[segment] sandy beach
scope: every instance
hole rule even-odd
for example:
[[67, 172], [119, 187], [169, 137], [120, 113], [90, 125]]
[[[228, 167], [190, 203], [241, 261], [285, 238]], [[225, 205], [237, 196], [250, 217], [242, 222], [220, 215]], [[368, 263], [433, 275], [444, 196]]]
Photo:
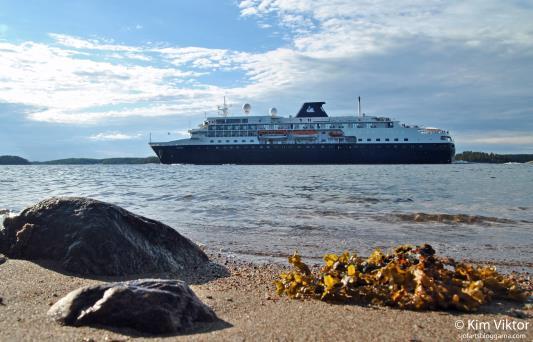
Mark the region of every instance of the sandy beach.
[[[225, 268], [225, 276], [217, 278], [221, 269], [212, 269], [213, 276], [205, 276], [205, 270], [186, 279], [201, 300], [212, 308], [220, 318], [218, 322], [200, 325], [193, 330], [180, 335], [152, 337], [127, 329], [112, 330], [104, 328], [62, 326], [52, 321], [46, 314], [50, 306], [67, 293], [82, 286], [96, 284], [103, 281], [122, 280], [117, 278], [93, 279], [75, 277], [51, 270], [46, 263], [37, 264], [29, 261], [9, 259], [0, 266], [0, 296], [2, 300], [0, 307], [0, 341], [11, 341], [49, 340], [58, 341], [123, 341], [135, 339], [166, 340], [237, 340], [294, 340], [298, 341], [321, 340], [364, 341], [440, 341], [461, 340], [461, 334], [468, 333], [525, 334], [517, 340], [532, 340], [532, 309], [526, 306], [509, 303], [495, 303], [478, 313], [438, 312], [414, 312], [381, 307], [366, 307], [355, 305], [338, 305], [312, 300], [301, 301], [278, 297], [274, 292], [273, 280], [285, 268], [280, 265], [257, 265], [239, 262], [216, 255], [211, 257]], [[494, 321], [504, 320], [527, 323], [530, 328], [520, 331], [507, 331], [494, 329]], [[491, 330], [456, 329], [455, 325], [458, 320], [468, 325], [469, 320], [492, 323]]]

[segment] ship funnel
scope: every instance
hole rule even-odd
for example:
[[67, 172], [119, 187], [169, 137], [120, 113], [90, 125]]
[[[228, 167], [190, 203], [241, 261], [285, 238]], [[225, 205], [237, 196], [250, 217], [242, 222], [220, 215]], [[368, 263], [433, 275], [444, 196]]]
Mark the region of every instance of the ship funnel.
[[248, 115], [251, 111], [251, 107], [252, 108], [250, 104], [246, 103], [247, 104], [244, 104], [242, 108], [244, 112], [244, 113]]
[[358, 100], [358, 115], [361, 116], [361, 99], [359, 95]]
[[271, 107], [273, 108], [270, 108], [269, 112], [272, 117], [276, 117], [278, 112], [276, 108], [275, 107]]

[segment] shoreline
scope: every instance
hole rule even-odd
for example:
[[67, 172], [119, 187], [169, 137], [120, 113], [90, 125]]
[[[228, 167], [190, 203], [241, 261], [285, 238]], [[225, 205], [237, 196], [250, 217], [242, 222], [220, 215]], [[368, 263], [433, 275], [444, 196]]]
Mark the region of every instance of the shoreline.
[[[348, 340], [457, 340], [460, 333], [468, 332], [454, 328], [454, 321], [461, 320], [491, 321], [504, 319], [523, 322], [531, 322], [533, 310], [510, 302], [497, 302], [485, 307], [478, 313], [469, 313], [434, 311], [412, 311], [395, 309], [387, 307], [327, 303], [316, 300], [293, 300], [275, 295], [273, 282], [281, 272], [290, 268], [274, 263], [260, 265], [249, 262], [243, 262], [220, 254], [207, 252], [214, 264], [187, 279], [190, 286], [200, 299], [214, 310], [221, 321], [213, 323], [198, 325], [195, 329], [180, 335], [164, 336], [154, 336], [140, 335], [133, 330], [59, 326], [45, 315], [49, 307], [69, 292], [80, 287], [118, 279], [104, 277], [97, 279], [83, 278], [56, 272], [46, 268], [46, 263], [37, 264], [29, 261], [10, 259], [0, 265], [0, 296], [2, 300], [0, 307], [0, 340], [43, 340], [66, 341], [76, 340], [97, 341], [105, 340], [126, 341], [134, 338], [164, 340], [319, 340], [327, 339]], [[526, 274], [521, 283], [532, 291], [531, 281]], [[524, 332], [530, 341], [533, 337], [533, 327]], [[217, 267], [222, 267], [227, 273], [221, 276]]]

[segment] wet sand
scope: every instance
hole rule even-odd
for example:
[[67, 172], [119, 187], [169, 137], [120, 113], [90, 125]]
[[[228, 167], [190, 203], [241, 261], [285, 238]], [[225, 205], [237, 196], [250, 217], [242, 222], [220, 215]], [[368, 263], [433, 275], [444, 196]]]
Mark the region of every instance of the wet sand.
[[[123, 341], [135, 339], [166, 340], [232, 340], [241, 341], [288, 340], [397, 341], [460, 340], [460, 333], [525, 333], [524, 341], [533, 339], [533, 309], [511, 303], [495, 303], [480, 313], [468, 314], [453, 312], [414, 312], [381, 307], [366, 307], [355, 305], [336, 305], [313, 300], [300, 301], [277, 297], [274, 293], [273, 281], [284, 268], [278, 265], [257, 265], [240, 263], [215, 256], [216, 261], [226, 268], [228, 276], [212, 279], [201, 274], [189, 278], [188, 283], [199, 283], [191, 286], [201, 300], [212, 308], [221, 320], [215, 323], [203, 324], [181, 335], [153, 337], [140, 335], [133, 330], [121, 329], [112, 331], [104, 328], [62, 326], [50, 320], [46, 315], [48, 308], [60, 298], [69, 292], [82, 286], [95, 284], [107, 279], [91, 279], [76, 277], [57, 272], [29, 261], [9, 259], [0, 266], [0, 296], [2, 300], [0, 307], [0, 341], [52, 340], [57, 341]], [[477, 320], [482, 322], [502, 319], [529, 323], [529, 328], [524, 331], [478, 330], [456, 329], [455, 321]], [[524, 286], [531, 288], [529, 280], [524, 277]]]

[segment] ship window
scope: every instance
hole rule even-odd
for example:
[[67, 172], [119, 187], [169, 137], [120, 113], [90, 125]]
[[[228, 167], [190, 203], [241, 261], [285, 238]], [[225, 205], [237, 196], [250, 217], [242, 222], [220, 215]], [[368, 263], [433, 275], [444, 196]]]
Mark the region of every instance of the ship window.
[[362, 139], [360, 138], [357, 140], [360, 142], [362, 142]]
[[254, 142], [254, 140], [250, 140], [250, 142]]
[[369, 142], [372, 140], [369, 138], [366, 140]]
[[235, 143], [239, 142], [237, 141], [239, 140], [234, 140]]
[[247, 142], [245, 141], [247, 140], [242, 140], [243, 143]]
[[320, 141], [325, 142], [326, 142], [326, 139], [323, 139]]
[[380, 138], [376, 138], [376, 141], [380, 141]]
[[396, 138], [395, 137], [394, 141], [398, 141], [400, 139]]
[[214, 143], [214, 140], [210, 140], [210, 143]]
[[231, 140], [226, 140], [226, 143], [229, 143], [230, 141]]
[[408, 141], [408, 138], [404, 138], [404, 141]]
[[385, 141], [390, 141], [390, 139], [388, 138], [386, 138]]

